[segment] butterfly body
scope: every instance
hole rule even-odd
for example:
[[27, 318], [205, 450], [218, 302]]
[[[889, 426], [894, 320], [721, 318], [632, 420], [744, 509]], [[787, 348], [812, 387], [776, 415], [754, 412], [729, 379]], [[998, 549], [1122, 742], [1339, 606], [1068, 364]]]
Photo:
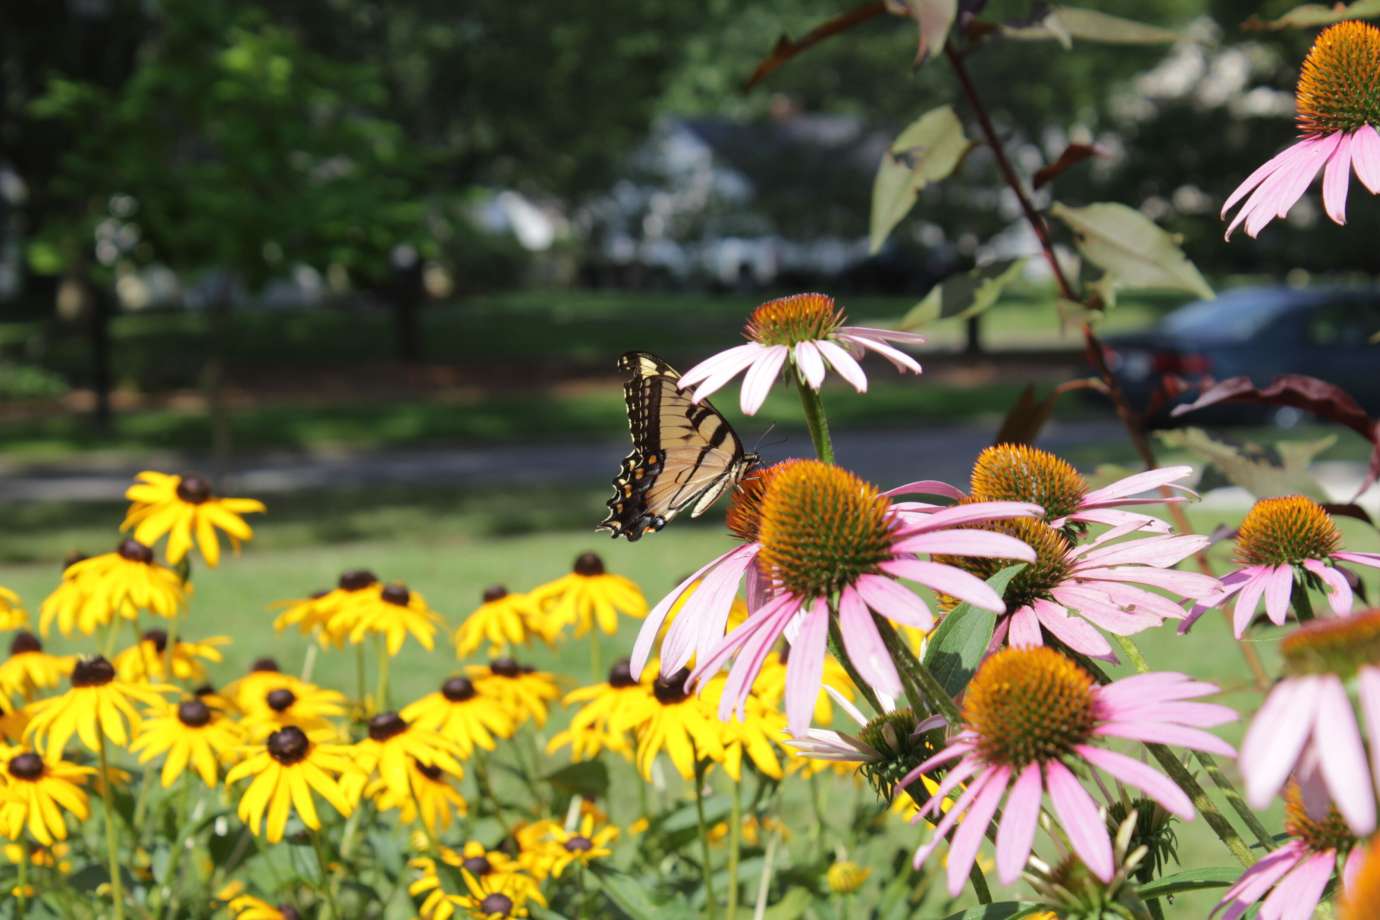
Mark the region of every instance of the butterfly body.
[[609, 511], [597, 528], [634, 542], [646, 533], [656, 531], [688, 507], [691, 517], [699, 516], [727, 491], [737, 485], [759, 458], [746, 450], [725, 418], [707, 402], [696, 403], [678, 388], [680, 375], [660, 358], [645, 352], [627, 352], [619, 358], [618, 365], [627, 377], [624, 387], [633, 450], [625, 458], [613, 483], [615, 495], [607, 502]]

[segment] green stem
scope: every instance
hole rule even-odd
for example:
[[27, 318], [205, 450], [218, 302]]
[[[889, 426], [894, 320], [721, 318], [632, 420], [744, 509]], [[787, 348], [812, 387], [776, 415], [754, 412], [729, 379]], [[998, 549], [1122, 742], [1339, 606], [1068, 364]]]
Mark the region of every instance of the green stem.
[[312, 838], [318, 862], [319, 889], [323, 895], [328, 906], [332, 920], [344, 920], [344, 916], [340, 911], [335, 899], [333, 887], [328, 877], [327, 860], [322, 834], [316, 830], [309, 834]]
[[597, 629], [590, 629], [591, 667], [591, 680], [596, 681], [600, 680], [602, 673], [602, 651], [599, 631]]
[[376, 708], [378, 712], [385, 712], [390, 710], [389, 691], [389, 676], [390, 658], [386, 645], [386, 638], [380, 633], [376, 643], [376, 651], [378, 658], [378, 682]]
[[726, 920], [735, 920], [739, 895], [739, 866], [741, 842], [742, 805], [741, 774], [740, 778], [733, 781], [729, 830], [728, 889], [725, 913]]
[[1291, 591], [1291, 603], [1300, 622], [1310, 622], [1315, 616], [1307, 585], [1300, 579], [1295, 579]]
[[199, 810], [190, 813], [187, 807], [188, 797], [188, 774], [184, 772], [178, 779], [177, 785], [179, 824], [181, 831], [170, 855], [164, 879], [165, 896], [157, 917], [175, 917], [177, 903], [180, 897], [179, 868], [181, 859], [200, 814]]
[[117, 611], [112, 615], [112, 619], [107, 629], [103, 654], [106, 659], [113, 660], [115, 653], [115, 648], [118, 631], [122, 615]]
[[[951, 696], [929, 669], [914, 654], [908, 645], [885, 617], [874, 617], [880, 634], [893, 659], [899, 665], [904, 684], [908, 679], [916, 684], [936, 710], [952, 724], [957, 725], [962, 722], [962, 713]], [[926, 710], [912, 698], [911, 703], [918, 718]], [[908, 687], [908, 698], [911, 692]]]
[[691, 744], [695, 759], [694, 792], [701, 849], [702, 869], [702, 877], [706, 898], [706, 916], [713, 918], [717, 917], [718, 907], [713, 888], [708, 830], [703, 803], [703, 792], [705, 764]]
[[[1228, 803], [1245, 824], [1260, 845], [1267, 852], [1275, 847], [1273, 837], [1260, 821], [1257, 815], [1246, 803], [1235, 785], [1228, 779], [1212, 756], [1204, 752], [1192, 751], [1194, 758], [1202, 767], [1217, 788], [1222, 792]], [[1138, 672], [1147, 673], [1150, 669], [1149, 664], [1132, 639], [1122, 636], [1114, 636], [1117, 642]]]
[[30, 845], [26, 836], [21, 843], [21, 856], [18, 866], [18, 899], [17, 916], [22, 918], [27, 916], [28, 908], [28, 869], [30, 857]]
[[827, 420], [820, 395], [803, 380], [797, 370], [789, 371], [795, 379], [803, 408], [812, 443], [818, 459], [831, 465], [835, 462], [833, 449]]
[[842, 665], [852, 682], [873, 709], [876, 714], [883, 714], [884, 710], [870, 685], [859, 674], [848, 657], [843, 645], [841, 629], [836, 612], [831, 609], [828, 628], [828, 644], [833, 657]]
[[114, 920], [124, 920], [124, 896], [121, 876], [115, 811], [113, 799], [112, 782], [109, 766], [105, 733], [98, 728], [98, 754], [101, 779], [101, 793], [105, 814], [106, 841]]
[[361, 712], [367, 713], [367, 691], [365, 650], [363, 642], [355, 645], [356, 651], [356, 675], [357, 697]]

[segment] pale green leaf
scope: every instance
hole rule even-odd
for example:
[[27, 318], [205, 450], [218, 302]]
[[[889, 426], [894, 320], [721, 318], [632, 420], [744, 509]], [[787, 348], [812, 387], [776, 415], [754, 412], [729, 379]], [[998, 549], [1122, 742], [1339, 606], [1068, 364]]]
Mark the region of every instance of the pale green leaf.
[[1026, 263], [1025, 257], [998, 261], [977, 267], [970, 272], [952, 276], [934, 287], [923, 299], [907, 312], [897, 328], [911, 330], [925, 326], [942, 319], [962, 319], [982, 313], [997, 303], [1004, 289], [1019, 276]]
[[924, 187], [953, 173], [971, 145], [964, 133], [962, 125], [952, 108], [946, 105], [929, 111], [901, 132], [883, 157], [874, 182], [871, 218], [870, 251], [876, 253], [891, 232], [910, 210]]
[[1071, 48], [1075, 40], [1112, 44], [1170, 44], [1185, 37], [1176, 31], [1107, 14], [1096, 10], [1073, 7], [1055, 7], [1034, 24], [1022, 26], [1004, 26], [1002, 32], [1005, 37], [1022, 40], [1056, 40], [1066, 48]]
[[763, 915], [766, 920], [796, 920], [804, 915], [814, 901], [813, 897], [808, 889], [798, 886], [793, 886], [776, 903], [767, 908]]
[[1179, 290], [1210, 299], [1216, 295], [1196, 267], [1184, 255], [1176, 239], [1138, 211], [1119, 203], [1099, 203], [1080, 208], [1072, 208], [1056, 202], [1051, 209], [1051, 215], [1066, 224], [1076, 234], [1079, 250], [1091, 262], [1103, 269], [1110, 283], [1122, 287]]
[[[946, 615], [930, 638], [924, 654], [924, 663], [936, 679], [951, 696], [958, 696], [966, 687], [986, 652], [995, 629], [996, 616], [989, 611], [964, 603], [956, 607]], [[1026, 566], [1022, 562], [1001, 569], [986, 582], [997, 594], [1001, 595], [1012, 578]]]
[[1238, 446], [1215, 440], [1199, 427], [1157, 432], [1156, 436], [1167, 448], [1184, 450], [1210, 464], [1229, 482], [1244, 489], [1257, 499], [1287, 495], [1303, 495], [1322, 502], [1330, 500], [1309, 469], [1314, 459], [1336, 443], [1336, 436], [1328, 436], [1315, 441], [1280, 442], [1267, 449], [1251, 443]]
[[1380, 0], [1358, 0], [1350, 5], [1311, 3], [1301, 5], [1272, 20], [1264, 20], [1254, 16], [1244, 24], [1246, 28], [1264, 29], [1309, 28], [1337, 23], [1345, 20], [1380, 17]]
[[1241, 867], [1214, 867], [1186, 870], [1167, 875], [1140, 886], [1137, 893], [1144, 899], [1165, 897], [1188, 891], [1225, 887], [1233, 884], [1241, 878]]

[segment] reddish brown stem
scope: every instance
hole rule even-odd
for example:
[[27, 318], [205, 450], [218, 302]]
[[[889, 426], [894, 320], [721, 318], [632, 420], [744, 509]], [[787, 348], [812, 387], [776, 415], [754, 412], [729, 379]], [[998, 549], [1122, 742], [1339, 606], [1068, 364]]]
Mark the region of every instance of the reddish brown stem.
[[886, 12], [885, 2], [868, 2], [821, 24], [795, 41], [784, 35], [780, 37], [769, 55], [761, 61], [745, 84], [744, 91], [750, 90], [777, 69], [793, 58], [819, 43]]

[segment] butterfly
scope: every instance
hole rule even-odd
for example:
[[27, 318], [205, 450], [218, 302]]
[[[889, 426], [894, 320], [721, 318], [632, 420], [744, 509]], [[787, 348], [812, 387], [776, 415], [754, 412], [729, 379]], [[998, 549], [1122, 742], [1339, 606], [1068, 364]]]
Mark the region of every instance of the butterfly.
[[724, 417], [708, 402], [695, 403], [677, 387], [681, 375], [657, 356], [644, 352], [627, 352], [618, 359], [618, 366], [627, 376], [624, 389], [633, 449], [625, 458], [613, 483], [615, 494], [607, 503], [609, 512], [596, 528], [635, 542], [648, 532], [659, 530], [679, 513], [689, 507], [691, 518], [700, 516], [726, 491], [736, 486], [758, 461], [758, 455], [744, 450], [742, 442]]

